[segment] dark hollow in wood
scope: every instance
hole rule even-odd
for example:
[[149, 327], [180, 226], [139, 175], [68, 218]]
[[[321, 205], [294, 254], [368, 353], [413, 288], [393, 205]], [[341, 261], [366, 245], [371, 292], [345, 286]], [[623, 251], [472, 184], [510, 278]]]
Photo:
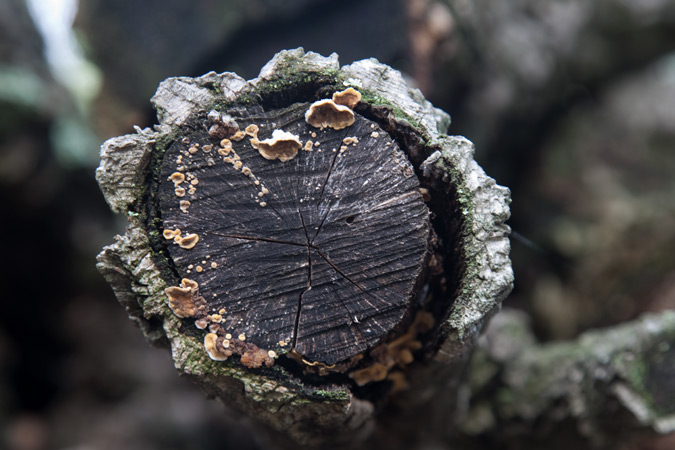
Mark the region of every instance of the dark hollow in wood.
[[[200, 239], [190, 250], [165, 241], [179, 277], [196, 280], [212, 314], [224, 309], [220, 332], [241, 336], [260, 348], [281, 353], [293, 350], [305, 359], [331, 365], [357, 356], [399, 331], [417, 303], [417, 290], [424, 275], [430, 235], [429, 212], [423, 201], [413, 167], [394, 141], [374, 122], [357, 115], [354, 125], [340, 131], [310, 127], [303, 118], [309, 104], [296, 104], [288, 108], [235, 117], [242, 130], [253, 123], [259, 127], [258, 139], [265, 140], [276, 128], [297, 135], [304, 146], [309, 140], [314, 144], [311, 151], [301, 149], [295, 158], [286, 162], [264, 159], [250, 143], [250, 138], [232, 142], [232, 153], [218, 152], [220, 140], [209, 137], [206, 119], [196, 120], [193, 129], [177, 139], [165, 153], [160, 169], [159, 204], [164, 230], [180, 229], [184, 236], [195, 232]], [[178, 186], [168, 178], [176, 171], [187, 176]]]

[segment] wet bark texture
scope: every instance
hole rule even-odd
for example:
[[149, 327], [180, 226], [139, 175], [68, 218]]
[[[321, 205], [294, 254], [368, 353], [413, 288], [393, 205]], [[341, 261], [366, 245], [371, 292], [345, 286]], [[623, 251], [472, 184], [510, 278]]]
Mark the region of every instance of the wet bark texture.
[[[129, 231], [100, 254], [98, 267], [150, 342], [170, 345], [176, 367], [230, 407], [257, 419], [288, 440], [308, 445], [386, 443], [391, 448], [411, 448], [444, 439], [456, 414], [459, 380], [485, 321], [495, 313], [512, 286], [507, 227], [509, 192], [492, 181], [472, 159], [473, 145], [464, 138], [444, 135], [450, 118], [405, 84], [399, 72], [370, 59], [339, 67], [336, 55], [324, 57], [300, 49], [278, 53], [251, 82], [230, 73], [168, 79], [162, 83], [153, 99], [160, 125], [106, 141], [96, 178], [113, 210], [128, 215]], [[303, 120], [309, 105], [347, 87], [357, 89], [364, 97], [354, 108], [355, 124], [340, 130], [313, 128]], [[296, 156], [285, 161], [262, 158], [254, 144], [268, 140], [277, 128], [292, 134], [303, 143]], [[169, 308], [165, 288], [181, 284], [181, 278], [197, 284], [187, 309]], [[213, 352], [227, 360], [212, 360], [203, 347], [207, 334], [215, 336]], [[218, 130], [217, 122], [229, 124], [230, 131]], [[235, 129], [249, 131], [245, 137], [233, 134]]]

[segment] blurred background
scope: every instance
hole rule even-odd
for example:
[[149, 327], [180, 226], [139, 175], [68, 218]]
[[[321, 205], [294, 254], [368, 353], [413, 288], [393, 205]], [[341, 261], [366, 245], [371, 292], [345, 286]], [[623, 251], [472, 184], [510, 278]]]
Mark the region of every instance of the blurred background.
[[[280, 49], [300, 47], [326, 55], [337, 51], [343, 64], [372, 56], [398, 69], [436, 105], [452, 114], [451, 134], [464, 135], [476, 143], [476, 159], [493, 178], [512, 189], [512, 253], [517, 286], [505, 304], [527, 310], [541, 340], [568, 339], [587, 329], [608, 326], [675, 305], [675, 0], [571, 0], [544, 2], [537, 0], [203, 0], [117, 0], [0, 0], [0, 225], [3, 237], [0, 292], [5, 309], [0, 315], [0, 448], [15, 450], [66, 449], [263, 449], [269, 446], [242, 418], [234, 417], [176, 374], [167, 351], [150, 348], [95, 269], [95, 254], [125, 227], [123, 219], [112, 216], [93, 179], [100, 145], [105, 139], [156, 123], [149, 101], [160, 81], [169, 76], [197, 76], [209, 71], [233, 71], [249, 79]], [[625, 444], [625, 449], [672, 449], [675, 441], [665, 436]]]

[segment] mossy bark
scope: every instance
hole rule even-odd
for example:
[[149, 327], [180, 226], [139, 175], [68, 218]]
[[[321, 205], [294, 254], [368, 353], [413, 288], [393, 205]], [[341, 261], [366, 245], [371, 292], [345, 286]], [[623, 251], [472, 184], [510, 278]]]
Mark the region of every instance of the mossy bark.
[[521, 312], [505, 309], [489, 325], [470, 366], [470, 380], [465, 387], [472, 392], [472, 405], [460, 427], [466, 434], [488, 436], [497, 442], [508, 443], [509, 448], [540, 448], [544, 445], [555, 448], [567, 448], [571, 445], [599, 448], [612, 448], [632, 437], [649, 432], [663, 434], [675, 431], [675, 384], [672, 376], [675, 365], [675, 353], [672, 346], [675, 339], [675, 313], [648, 314], [637, 320], [611, 328], [584, 333], [576, 340], [557, 343], [538, 344], [531, 331], [527, 317]]
[[[391, 441], [389, 448], [412, 448], [425, 442], [443, 439], [455, 414], [459, 382], [470, 354], [487, 320], [495, 313], [513, 285], [507, 228], [509, 192], [485, 174], [473, 159], [473, 146], [467, 139], [445, 135], [450, 117], [427, 102], [418, 91], [407, 87], [400, 73], [371, 59], [340, 67], [336, 55], [325, 57], [299, 49], [278, 53], [262, 70], [258, 78], [247, 81], [231, 73], [210, 73], [198, 78], [171, 78], [163, 82], [152, 100], [158, 112], [159, 126], [104, 142], [97, 179], [113, 211], [128, 215], [129, 231], [100, 253], [98, 266], [133, 319], [153, 344], [169, 344], [177, 370], [189, 376], [226, 404], [254, 418], [295, 442], [308, 445], [357, 445], [376, 440]], [[421, 186], [429, 193], [428, 203], [437, 240], [434, 244], [438, 274], [435, 282], [429, 284], [429, 311], [436, 321], [432, 332], [426, 335], [413, 363], [402, 372], [408, 387], [395, 393], [390, 383], [373, 383], [360, 387], [343, 378], [309, 382], [303, 374], [288, 365], [276, 364], [269, 370], [251, 370], [235, 361], [212, 361], [204, 350], [201, 336], [172, 313], [163, 290], [178, 281], [162, 247], [155, 211], [147, 206], [153, 202], [153, 183], [158, 183], [158, 160], [193, 117], [216, 111], [256, 106], [273, 109], [324, 98], [348, 86], [357, 89], [364, 97], [354, 111], [377, 123], [407, 155]], [[414, 419], [423, 413], [426, 419], [423, 424]]]

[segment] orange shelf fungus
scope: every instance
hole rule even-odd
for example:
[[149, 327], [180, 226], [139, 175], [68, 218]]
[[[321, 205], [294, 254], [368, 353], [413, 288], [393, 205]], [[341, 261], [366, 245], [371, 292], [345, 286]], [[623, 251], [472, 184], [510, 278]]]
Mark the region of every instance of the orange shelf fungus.
[[305, 114], [305, 120], [310, 125], [322, 129], [328, 127], [338, 130], [348, 127], [354, 124], [354, 113], [349, 107], [337, 104], [332, 100], [327, 99], [318, 101], [312, 104]]
[[181, 282], [181, 286], [173, 286], [165, 289], [165, 293], [168, 298], [168, 302], [169, 306], [175, 315], [180, 318], [185, 318], [194, 317], [197, 313], [198, 309], [196, 299], [198, 296], [198, 283], [192, 280], [184, 278]]
[[302, 145], [299, 137], [291, 133], [278, 129], [273, 131], [271, 138], [259, 141], [255, 138], [251, 139], [251, 145], [259, 151], [260, 155], [269, 160], [279, 159], [282, 163], [288, 161], [294, 158], [297, 154]]
[[181, 235], [181, 230], [179, 229], [173, 230], [169, 229], [165, 229], [163, 232], [163, 237], [168, 240], [172, 240], [176, 237]]
[[270, 367], [274, 364], [273, 358], [268, 351], [253, 346], [244, 352], [241, 356], [240, 362], [246, 367], [251, 368], [258, 368], [263, 366]]
[[254, 124], [253, 124], [246, 126], [245, 131], [246, 135], [253, 138], [257, 138], [259, 130], [258, 126]]
[[180, 247], [186, 249], [192, 249], [196, 245], [199, 240], [199, 236], [197, 234], [191, 233], [193, 234], [189, 234], [182, 238], [177, 242]]
[[236, 141], [240, 141], [246, 137], [246, 133], [242, 132], [244, 131], [239, 130], [233, 135], [232, 135], [230, 139]]
[[206, 333], [204, 340], [204, 346], [207, 353], [210, 358], [215, 361], [222, 361], [227, 360], [232, 353], [228, 351], [223, 348], [223, 352], [219, 349], [217, 340], [218, 338], [217, 334], [213, 333]]
[[208, 113], [208, 119], [211, 124], [208, 133], [211, 138], [218, 139], [226, 138], [236, 133], [239, 129], [238, 124], [230, 116], [221, 114], [217, 111], [213, 110]]
[[[390, 371], [396, 366], [403, 368], [410, 364], [414, 361], [414, 357], [413, 352], [422, 349], [422, 344], [418, 339], [418, 335], [429, 331], [433, 328], [434, 320], [432, 314], [420, 310], [407, 331], [402, 335], [390, 342], [381, 344], [371, 352], [371, 357], [376, 361], [369, 366], [352, 372], [348, 375], [360, 386], [373, 382], [382, 381], [387, 378]], [[403, 386], [399, 379], [398, 387]]]
[[371, 382], [382, 381], [387, 378], [389, 367], [381, 363], [377, 362], [372, 365], [363, 369], [357, 370], [351, 373], [350, 372], [350, 377], [355, 381], [357, 385], [362, 386]]
[[179, 172], [175, 172], [171, 175], [170, 175], [168, 179], [170, 180], [177, 186], [185, 181], [185, 175]]
[[354, 89], [350, 87], [343, 91], [337, 92], [333, 94], [332, 99], [334, 103], [345, 106], [352, 109], [360, 102], [362, 97], [360, 93]]

